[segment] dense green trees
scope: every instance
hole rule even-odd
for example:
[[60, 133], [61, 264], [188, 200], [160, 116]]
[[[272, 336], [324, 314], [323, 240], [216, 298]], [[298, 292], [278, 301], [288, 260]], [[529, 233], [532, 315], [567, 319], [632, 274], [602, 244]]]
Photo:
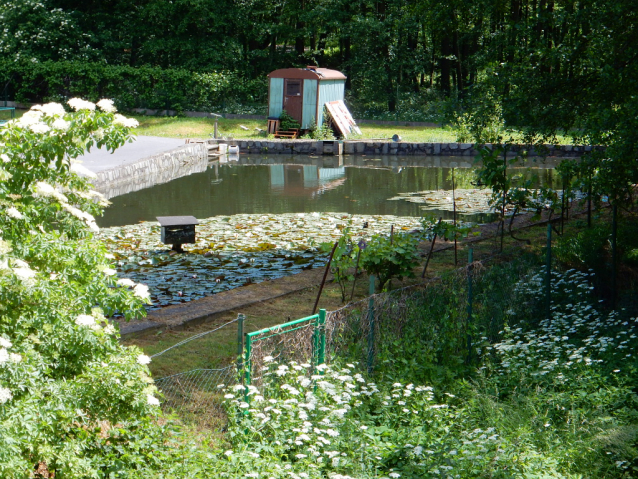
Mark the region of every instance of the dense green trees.
[[[10, 97], [17, 93], [20, 99], [42, 100], [60, 93], [63, 88], [22, 74], [46, 61], [96, 62], [103, 65], [233, 73], [232, 84], [262, 78], [274, 68], [312, 64], [343, 70], [348, 76], [348, 84], [355, 107], [375, 104], [392, 112], [398, 104], [433, 98], [432, 91], [451, 99], [453, 109], [482, 106], [492, 111], [503, 102], [503, 117], [509, 125], [543, 126], [544, 130], [573, 127], [607, 131], [625, 109], [610, 108], [611, 116], [601, 113], [601, 105], [626, 105], [636, 88], [631, 73], [635, 67], [636, 14], [631, 1], [481, 0], [462, 1], [420, 0], [306, 0], [294, 2], [247, 0], [235, 2], [228, 0], [118, 0], [77, 2], [71, 0], [9, 1], [0, 5], [3, 84], [7, 84]], [[225, 92], [225, 97], [265, 101], [266, 90], [263, 82], [261, 87]], [[71, 91], [78, 69], [69, 63], [66, 89]], [[22, 88], [25, 81], [32, 85], [28, 90]], [[601, 143], [598, 133], [590, 138]]]

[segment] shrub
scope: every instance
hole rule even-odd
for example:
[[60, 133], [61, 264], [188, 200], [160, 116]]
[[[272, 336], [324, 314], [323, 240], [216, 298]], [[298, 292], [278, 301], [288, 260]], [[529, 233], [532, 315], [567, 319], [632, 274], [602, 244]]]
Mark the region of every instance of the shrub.
[[376, 276], [379, 280], [378, 290], [383, 290], [387, 283], [394, 278], [414, 277], [413, 269], [418, 265], [420, 259], [418, 255], [417, 248], [419, 241], [419, 237], [412, 234], [399, 233], [392, 236], [382, 235], [374, 235], [366, 244], [362, 245], [361, 266], [366, 273]]

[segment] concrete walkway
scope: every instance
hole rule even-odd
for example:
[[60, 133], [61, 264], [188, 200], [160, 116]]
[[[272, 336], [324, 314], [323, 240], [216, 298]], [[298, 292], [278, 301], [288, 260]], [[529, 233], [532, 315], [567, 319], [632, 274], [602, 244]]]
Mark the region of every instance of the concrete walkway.
[[173, 150], [185, 145], [185, 139], [180, 139], [145, 136], [137, 136], [134, 142], [128, 143], [111, 153], [105, 149], [93, 149], [88, 153], [78, 158], [86, 168], [95, 173], [133, 164], [155, 155]]

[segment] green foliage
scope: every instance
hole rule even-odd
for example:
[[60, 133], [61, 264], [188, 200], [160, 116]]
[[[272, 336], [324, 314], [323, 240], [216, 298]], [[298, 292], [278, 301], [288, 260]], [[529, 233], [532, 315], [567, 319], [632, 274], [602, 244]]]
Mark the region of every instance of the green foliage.
[[[339, 239], [332, 258], [331, 267], [331, 272], [340, 287], [342, 303], [346, 301], [348, 291], [348, 284], [356, 278], [354, 276], [357, 259], [361, 251], [358, 244], [353, 243], [350, 233], [351, 227], [350, 225], [343, 229], [342, 235]], [[333, 247], [333, 243], [322, 243], [321, 248], [322, 252], [329, 253]]]
[[298, 129], [301, 127], [300, 123], [289, 115], [286, 110], [283, 110], [279, 116], [280, 124], [280, 130], [284, 131], [294, 129]]
[[[93, 214], [100, 214], [106, 200], [92, 189], [84, 176], [93, 174], [74, 161], [91, 146], [112, 150], [131, 139], [129, 131], [137, 122], [115, 113], [111, 101], [103, 100], [97, 104], [102, 111], [94, 111], [96, 105], [73, 98], [68, 104], [77, 112], [68, 114], [60, 104], [39, 105], [0, 129], [0, 232], [0, 469], [0, 476], [10, 478], [25, 477], [40, 465], [65, 477], [99, 477], [102, 462], [94, 457], [108, 442], [114, 427], [126, 434], [158, 412], [154, 388], [146, 364], [151, 360], [134, 347], [122, 347], [115, 329], [104, 317], [119, 310], [129, 318], [142, 316], [149, 293], [144, 285], [116, 281], [111, 257], [92, 235], [97, 229]], [[117, 455], [126, 455], [126, 443]]]
[[223, 111], [238, 99], [249, 102], [262, 99], [267, 91], [263, 80], [249, 81], [233, 72], [201, 72], [172, 68], [115, 66], [96, 62], [57, 61], [33, 62], [11, 62], [7, 60], [3, 65], [3, 71], [0, 78], [13, 86], [13, 95], [16, 100], [24, 102], [61, 101], [76, 96], [96, 100], [103, 97], [112, 98], [120, 109], [146, 108], [159, 110], [172, 109], [179, 111], [191, 110], [202, 111]]
[[391, 236], [387, 235], [373, 235], [366, 244], [359, 245], [362, 250], [361, 259], [361, 267], [369, 275], [374, 275], [379, 279], [378, 288], [381, 292], [392, 278], [401, 279], [405, 277], [414, 277], [414, 269], [418, 264], [420, 260], [417, 249], [420, 239], [418, 235], [407, 233], [398, 233]]
[[[308, 135], [306, 135], [308, 138], [316, 140], [334, 140], [335, 138], [334, 133], [330, 125], [326, 121], [319, 127], [315, 124], [314, 119], [310, 126]], [[326, 117], [324, 111], [324, 119]]]

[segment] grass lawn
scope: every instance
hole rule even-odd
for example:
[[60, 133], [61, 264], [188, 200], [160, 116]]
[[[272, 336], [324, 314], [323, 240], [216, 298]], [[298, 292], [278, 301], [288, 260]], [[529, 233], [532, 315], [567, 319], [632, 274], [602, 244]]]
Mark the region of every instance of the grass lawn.
[[[141, 124], [136, 130], [137, 134], [142, 135], [181, 138], [210, 138], [214, 130], [214, 120], [205, 118], [134, 116]], [[447, 128], [415, 127], [369, 124], [360, 126], [362, 133], [361, 138], [368, 139], [389, 139], [396, 133], [406, 141], [419, 142], [454, 142], [457, 134], [452, 130]], [[264, 134], [259, 132], [257, 128], [265, 130], [268, 124], [263, 120], [222, 119], [218, 123], [219, 135], [225, 137], [252, 139], [265, 138]], [[243, 130], [240, 125], [245, 126], [249, 130]]]

